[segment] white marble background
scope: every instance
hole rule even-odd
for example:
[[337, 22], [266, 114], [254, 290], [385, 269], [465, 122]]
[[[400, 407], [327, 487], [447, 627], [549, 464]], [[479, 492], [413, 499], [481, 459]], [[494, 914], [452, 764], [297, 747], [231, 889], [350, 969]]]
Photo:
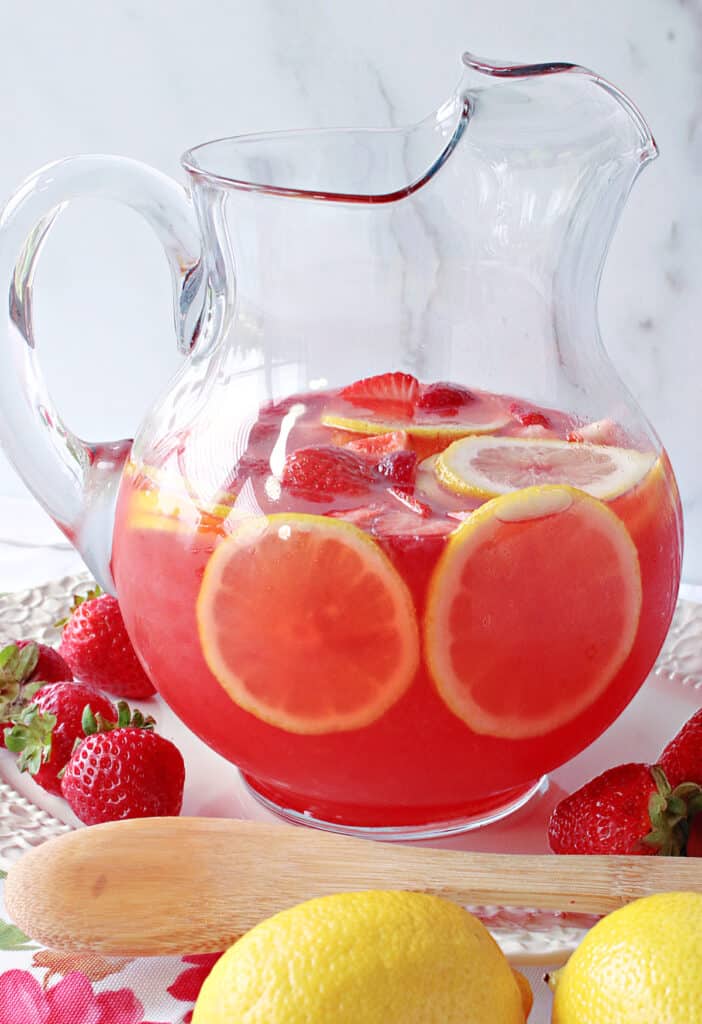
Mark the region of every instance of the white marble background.
[[[388, 125], [419, 119], [451, 92], [459, 76], [461, 51], [522, 61], [569, 60], [591, 66], [629, 93], [645, 113], [660, 145], [661, 157], [638, 181], [614, 242], [605, 271], [600, 304], [603, 335], [614, 362], [668, 446], [683, 489], [687, 528], [686, 579], [702, 581], [702, 346], [699, 326], [702, 310], [702, 0], [490, 0], [403, 0], [326, 0], [214, 0], [93, 4], [76, 0], [26, 0], [21, 4], [5, 1], [0, 8], [0, 199], [4, 199], [30, 171], [53, 158], [76, 152], [115, 152], [145, 160], [178, 176], [178, 156], [188, 145], [213, 137], [255, 130], [341, 124]], [[74, 430], [92, 439], [129, 435], [178, 362], [171, 328], [168, 274], [157, 243], [133, 214], [87, 202], [68, 211], [50, 236], [37, 278], [36, 317], [45, 372], [56, 401]], [[27, 497], [22, 485], [0, 455], [0, 496]]]

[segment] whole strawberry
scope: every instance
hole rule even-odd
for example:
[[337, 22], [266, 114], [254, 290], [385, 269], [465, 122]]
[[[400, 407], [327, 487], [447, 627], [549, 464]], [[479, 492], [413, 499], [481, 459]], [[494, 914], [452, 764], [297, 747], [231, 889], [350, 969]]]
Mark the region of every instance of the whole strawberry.
[[45, 683], [69, 681], [73, 679], [73, 675], [69, 666], [57, 650], [45, 644], [29, 640], [19, 640], [15, 642], [17, 647], [21, 651], [28, 647], [35, 646], [37, 650], [37, 663], [29, 681], [40, 681]]
[[11, 644], [0, 650], [0, 747], [4, 742], [4, 726], [30, 702], [43, 684], [54, 679], [69, 680], [73, 678], [68, 666], [56, 651], [45, 645], [26, 640]]
[[30, 773], [38, 784], [51, 793], [61, 794], [60, 773], [70, 759], [76, 740], [84, 737], [83, 718], [87, 707], [93, 715], [99, 715], [107, 721], [117, 722], [118, 710], [99, 690], [85, 684], [74, 682], [59, 682], [43, 685], [30, 704], [12, 718], [12, 727], [5, 730], [5, 739], [7, 748], [18, 755], [18, 768]]
[[147, 719], [143, 725], [119, 726], [115, 728], [98, 721], [96, 726], [102, 731], [90, 732], [76, 748], [67, 766], [61, 782], [62, 793], [79, 819], [88, 825], [130, 818], [179, 815], [181, 809], [185, 774], [184, 759], [174, 744], [152, 731], [153, 722]]
[[686, 837], [687, 799], [697, 787], [685, 787], [681, 796], [678, 790], [672, 790], [663, 772], [658, 766], [630, 763], [609, 769], [561, 801], [553, 811], [548, 828], [548, 841], [553, 852], [564, 854], [597, 854], [678, 855], [682, 852]]
[[675, 786], [684, 781], [694, 782], [702, 786], [702, 709], [699, 709], [685, 724], [676, 735], [666, 746], [660, 755], [659, 762], [671, 784]]
[[127, 633], [117, 599], [94, 590], [85, 598], [76, 598], [72, 612], [65, 624], [59, 650], [76, 677], [82, 681], [119, 696], [131, 699], [149, 697], [156, 691], [139, 661]]

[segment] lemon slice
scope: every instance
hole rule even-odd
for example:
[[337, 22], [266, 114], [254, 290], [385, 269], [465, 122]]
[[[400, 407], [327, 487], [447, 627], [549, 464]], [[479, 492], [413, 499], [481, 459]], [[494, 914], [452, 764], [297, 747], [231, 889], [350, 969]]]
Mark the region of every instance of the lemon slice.
[[470, 415], [465, 411], [457, 418], [447, 419], [434, 414], [417, 412], [411, 421], [348, 417], [333, 413], [325, 413], [321, 419], [323, 425], [337, 429], [360, 434], [372, 435], [395, 431], [404, 431], [412, 437], [425, 438], [444, 438], [447, 442], [473, 434], [490, 434], [506, 426], [510, 421], [510, 416], [493, 408], [481, 406]]
[[546, 484], [563, 484], [578, 488], [599, 499], [611, 500], [627, 492], [642, 480], [654, 464], [655, 453], [610, 446], [503, 436], [499, 437], [466, 437], [453, 443], [436, 458], [435, 473], [442, 486], [456, 493], [484, 500], [530, 486]]
[[156, 530], [179, 533], [191, 533], [220, 527], [232, 510], [229, 506], [218, 504], [205, 508], [197, 507], [190, 498], [181, 491], [177, 493], [163, 488], [156, 490], [139, 490], [132, 492], [129, 498], [127, 524], [129, 528], [143, 530]]
[[481, 499], [468, 495], [457, 493], [445, 487], [439, 480], [436, 473], [436, 465], [437, 455], [433, 455], [419, 462], [416, 476], [415, 491], [420, 500], [428, 501], [432, 507], [449, 512], [466, 512], [474, 509], [481, 503]]
[[381, 549], [366, 533], [346, 521], [308, 514], [276, 514], [249, 519], [235, 526], [229, 536], [216, 548], [206, 567], [197, 602], [196, 613], [203, 654], [211, 671], [233, 702], [265, 722], [289, 732], [312, 735], [357, 729], [370, 725], [395, 704], [411, 684], [419, 663], [419, 633], [412, 598], [406, 584]]
[[477, 733], [508, 739], [525, 739], [544, 735], [570, 722], [606, 693], [631, 651], [638, 629], [643, 597], [637, 550], [624, 524], [606, 504], [572, 487], [547, 485], [500, 496], [483, 505], [451, 534], [430, 580], [424, 626], [426, 660], [438, 692], [451, 711]]

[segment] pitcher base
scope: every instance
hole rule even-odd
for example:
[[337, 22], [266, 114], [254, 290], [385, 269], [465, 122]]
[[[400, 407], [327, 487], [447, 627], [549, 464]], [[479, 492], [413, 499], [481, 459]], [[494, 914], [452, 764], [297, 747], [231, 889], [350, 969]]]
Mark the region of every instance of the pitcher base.
[[[473, 802], [462, 808], [451, 808], [450, 812], [437, 816], [438, 807], [425, 821], [420, 821], [421, 811], [410, 812], [418, 820], [405, 824], [386, 825], [371, 823], [360, 823], [361, 818], [367, 817], [368, 812], [356, 807], [356, 816], [350, 808], [329, 805], [326, 809], [318, 804], [313, 809], [305, 810], [289, 806], [293, 801], [301, 806], [307, 802], [276, 790], [260, 781], [241, 773], [246, 788], [259, 803], [269, 811], [289, 822], [353, 837], [386, 841], [401, 841], [424, 840], [452, 836], [477, 829], [498, 821], [518, 811], [536, 796], [545, 793], [548, 788], [548, 779], [546, 775], [528, 785], [507, 791], [485, 800]], [[359, 824], [352, 823], [355, 816], [359, 818]]]

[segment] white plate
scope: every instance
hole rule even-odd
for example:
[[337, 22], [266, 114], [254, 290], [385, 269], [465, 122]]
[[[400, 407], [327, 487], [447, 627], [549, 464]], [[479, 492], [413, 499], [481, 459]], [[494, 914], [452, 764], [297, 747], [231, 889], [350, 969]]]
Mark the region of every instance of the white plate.
[[[652, 761], [680, 725], [702, 704], [702, 605], [680, 600], [667, 641], [653, 672], [631, 705], [604, 735], [576, 758], [552, 774], [549, 787], [522, 810], [496, 824], [456, 837], [421, 844], [479, 851], [534, 853], [547, 852], [546, 825], [552, 808], [562, 795], [611, 765], [631, 760]], [[243, 787], [236, 769], [193, 736], [159, 699], [139, 703], [156, 716], [160, 732], [177, 742], [186, 759], [187, 779], [184, 814], [265, 820], [272, 818]], [[63, 801], [49, 795], [16, 771], [11, 756], [0, 751], [0, 867], [5, 866], [25, 849], [52, 835], [80, 825]], [[578, 943], [592, 920], [583, 917], [517, 909], [486, 907], [476, 908], [508, 956], [550, 965], [564, 960]], [[52, 624], [65, 613], [71, 594], [85, 591], [90, 580], [87, 575], [70, 576], [32, 589], [0, 596], [0, 644], [27, 636], [54, 643], [59, 635]]]

